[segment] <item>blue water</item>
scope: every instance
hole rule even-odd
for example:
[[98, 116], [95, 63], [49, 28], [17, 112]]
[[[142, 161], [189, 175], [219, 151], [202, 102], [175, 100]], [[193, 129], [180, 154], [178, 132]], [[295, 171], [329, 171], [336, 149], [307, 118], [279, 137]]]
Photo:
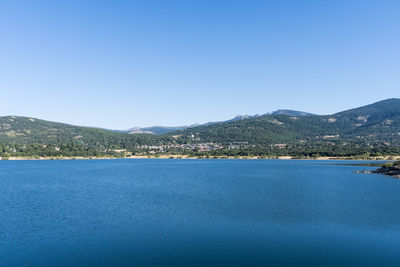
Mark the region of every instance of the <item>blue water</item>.
[[328, 165], [341, 162], [316, 161], [252, 160], [134, 160], [0, 161], [0, 266], [113, 266], [118, 265], [133, 266], [258, 266], [262, 265], [319, 266], [400, 266], [400, 180], [374, 174], [353, 174], [353, 170], [361, 170], [367, 167]]

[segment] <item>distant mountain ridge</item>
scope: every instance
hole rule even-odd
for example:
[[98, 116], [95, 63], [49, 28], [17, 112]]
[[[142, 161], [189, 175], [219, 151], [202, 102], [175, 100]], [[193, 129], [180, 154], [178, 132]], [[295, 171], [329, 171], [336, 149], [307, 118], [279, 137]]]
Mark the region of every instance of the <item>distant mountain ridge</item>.
[[[232, 143], [243, 142], [256, 145], [263, 144], [293, 144], [297, 143], [302, 144], [313, 143], [317, 144], [328, 143], [337, 144], [331, 140], [340, 141], [341, 144], [352, 142], [361, 142], [369, 144], [375, 143], [400, 144], [400, 99], [388, 99], [365, 106], [345, 111], [330, 115], [315, 115], [307, 113], [280, 111], [271, 114], [239, 120], [218, 123], [206, 126], [200, 126], [170, 133], [188, 141], [193, 135], [203, 142]], [[302, 114], [302, 116], [295, 116], [291, 114]]]
[[305, 112], [301, 111], [282, 109], [277, 110], [270, 113], [266, 113], [262, 115], [257, 114], [255, 115], [238, 115], [232, 119], [226, 121], [210, 122], [202, 124], [194, 124], [187, 126], [163, 126], [141, 127], [134, 127], [127, 130], [123, 130], [122, 132], [133, 134], [151, 134], [160, 135], [165, 134], [179, 130], [201, 126], [205, 126], [214, 124], [219, 123], [235, 121], [256, 118], [271, 115], [278, 115], [301, 116], [315, 116], [315, 114]]
[[153, 126], [151, 127], [146, 127], [142, 128], [138, 127], [131, 128], [125, 131], [126, 132], [130, 134], [151, 134], [160, 135], [175, 131], [183, 129], [190, 127], [191, 126], [181, 126], [171, 127], [157, 126]]
[[283, 109], [279, 109], [271, 113], [271, 115], [281, 115], [296, 116], [300, 117], [305, 116], [316, 116], [316, 114], [309, 113], [307, 112], [292, 110]]
[[[147, 153], [151, 155], [159, 153], [205, 155], [201, 153], [214, 153], [214, 155], [299, 155], [303, 156], [318, 155], [342, 155], [351, 156], [369, 153], [376, 155], [400, 155], [400, 99], [388, 99], [368, 105], [340, 112], [330, 115], [315, 115], [308, 113], [286, 110], [273, 112], [269, 114], [249, 116], [238, 116], [231, 120], [222, 122], [211, 122], [207, 124], [183, 128], [157, 127], [148, 130], [148, 134], [138, 134], [88, 127], [83, 127], [48, 121], [27, 117], [10, 116], [0, 117], [0, 157], [12, 155], [33, 155], [56, 156], [74, 155], [85, 156], [113, 155], [127, 151], [131, 153]], [[167, 128], [168, 132], [161, 133]]]

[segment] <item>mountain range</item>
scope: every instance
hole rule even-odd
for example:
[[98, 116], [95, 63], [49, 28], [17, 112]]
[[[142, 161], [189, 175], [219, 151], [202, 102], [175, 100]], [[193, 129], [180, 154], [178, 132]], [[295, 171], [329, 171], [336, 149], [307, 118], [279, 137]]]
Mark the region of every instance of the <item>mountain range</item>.
[[187, 128], [191, 128], [199, 126], [205, 126], [214, 124], [218, 123], [229, 122], [247, 119], [262, 117], [272, 115], [278, 115], [301, 116], [314, 116], [315, 114], [305, 112], [301, 111], [282, 109], [277, 110], [270, 113], [266, 113], [262, 115], [239, 115], [230, 120], [224, 121], [214, 122], [210, 122], [203, 124], [194, 124], [187, 126], [164, 126], [138, 127], [134, 127], [127, 130], [120, 131], [125, 133], [134, 134], [153, 134], [160, 135], [165, 134], [179, 130], [182, 130]]
[[[313, 154], [325, 151], [328, 155], [367, 153], [400, 153], [400, 99], [393, 98], [356, 108], [329, 115], [316, 115], [304, 112], [288, 110], [280, 110], [262, 115], [246, 116], [239, 116], [227, 121], [180, 127], [154, 127], [137, 129], [121, 132], [89, 127], [83, 127], [48, 121], [28, 117], [8, 116], [0, 117], [0, 155], [100, 155], [125, 150], [134, 153], [214, 153], [229, 154], [233, 153], [250, 154], [254, 153], [260, 155], [267, 153], [272, 154], [280, 153]], [[138, 130], [143, 133], [137, 135]]]
[[219, 123], [211, 125], [189, 128], [171, 133], [173, 135], [178, 135], [183, 139], [187, 140], [194, 136], [204, 142], [216, 142], [223, 143], [246, 142], [252, 144], [266, 144], [297, 143], [301, 144], [308, 143], [326, 143], [335, 140], [340, 142], [389, 143], [395, 142], [396, 145], [400, 143], [400, 99], [388, 99], [373, 104], [345, 111], [330, 115], [314, 115], [308, 114], [300, 116], [284, 114], [278, 111], [274, 114], [240, 120]]

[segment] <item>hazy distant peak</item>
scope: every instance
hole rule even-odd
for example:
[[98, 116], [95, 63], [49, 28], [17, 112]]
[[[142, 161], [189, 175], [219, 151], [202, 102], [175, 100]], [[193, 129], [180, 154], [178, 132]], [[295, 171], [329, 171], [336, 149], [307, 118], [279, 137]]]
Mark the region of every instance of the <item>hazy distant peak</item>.
[[300, 117], [301, 116], [314, 116], [317, 114], [308, 113], [308, 112], [292, 110], [284, 109], [279, 109], [277, 110], [272, 112], [271, 114], [274, 115], [281, 115], [296, 116]]
[[232, 121], [241, 120], [253, 118], [254, 118], [262, 116], [257, 114], [255, 115], [249, 115], [245, 114], [247, 115], [238, 115], [231, 120]]

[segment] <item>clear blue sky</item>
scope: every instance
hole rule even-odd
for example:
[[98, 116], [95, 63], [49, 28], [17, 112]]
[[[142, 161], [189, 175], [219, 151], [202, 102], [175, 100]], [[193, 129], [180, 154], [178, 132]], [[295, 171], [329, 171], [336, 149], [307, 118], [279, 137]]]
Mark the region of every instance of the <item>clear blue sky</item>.
[[0, 4], [0, 87], [1, 96], [0, 116], [9, 114], [29, 116], [81, 125], [123, 129], [135, 126], [166, 125], [182, 125], [229, 119], [238, 114], [251, 114], [264, 113], [280, 108], [298, 109], [319, 114], [327, 114], [389, 98], [400, 96], [400, 1], [369, 0], [301, 1], [214, 0], [190, 1], [151, 0], [135, 1], [72, 1], [34, 1], [2, 0]]

